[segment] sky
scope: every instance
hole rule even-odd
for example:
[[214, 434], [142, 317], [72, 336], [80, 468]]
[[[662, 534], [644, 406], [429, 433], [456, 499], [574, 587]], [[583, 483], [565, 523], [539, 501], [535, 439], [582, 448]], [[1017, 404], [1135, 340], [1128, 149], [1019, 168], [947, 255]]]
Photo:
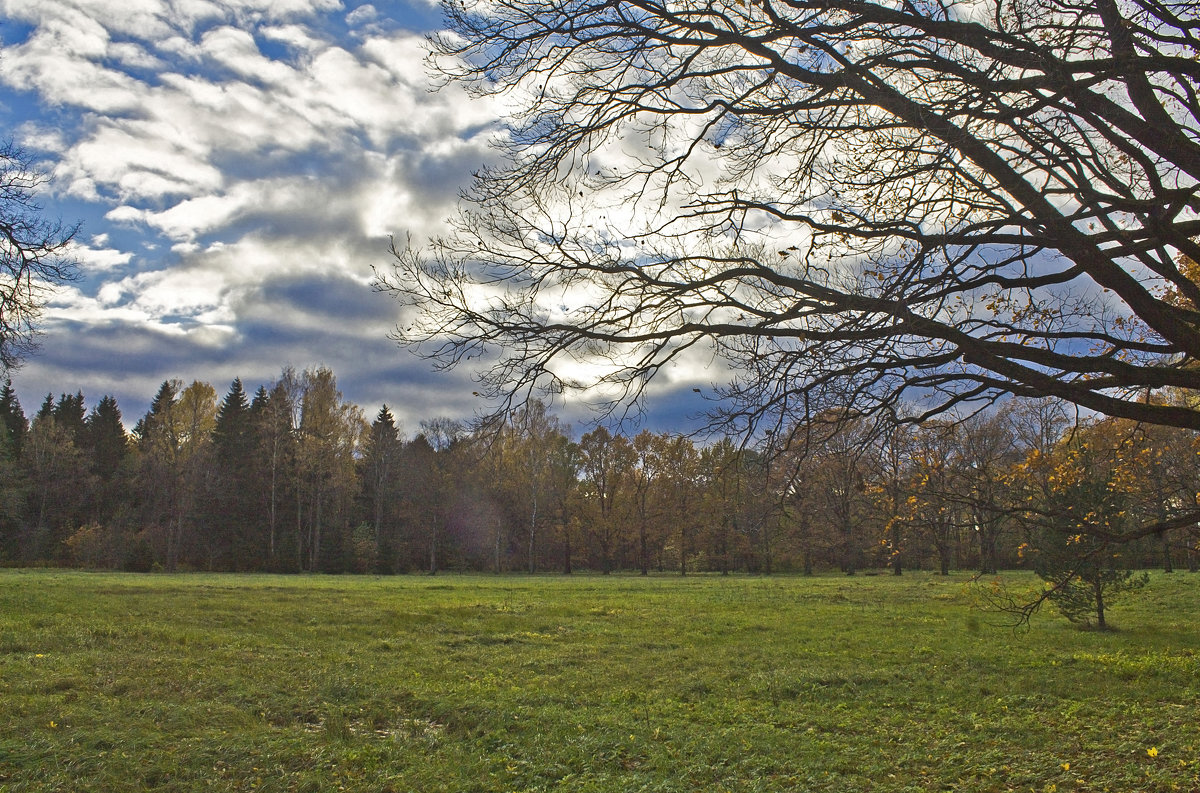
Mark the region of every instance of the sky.
[[[468, 418], [481, 409], [468, 370], [441, 373], [388, 338], [399, 319], [394, 301], [372, 290], [373, 267], [389, 268], [389, 239], [423, 241], [440, 232], [473, 172], [492, 157], [500, 110], [453, 87], [432, 91], [423, 60], [425, 35], [441, 23], [435, 3], [419, 0], [0, 0], [0, 109], [10, 136], [54, 176], [41, 200], [47, 215], [82, 224], [74, 252], [85, 277], [57, 293], [45, 308], [41, 348], [11, 377], [27, 414], [33, 415], [45, 395], [82, 391], [90, 407], [107, 393], [116, 397], [129, 427], [136, 423], [163, 379], [208, 380], [222, 396], [236, 376], [251, 390], [276, 379], [284, 366], [331, 368], [345, 397], [372, 415], [385, 402], [410, 431], [430, 417]], [[687, 383], [676, 383], [676, 401], [662, 396], [647, 421], [666, 427], [698, 409]]]

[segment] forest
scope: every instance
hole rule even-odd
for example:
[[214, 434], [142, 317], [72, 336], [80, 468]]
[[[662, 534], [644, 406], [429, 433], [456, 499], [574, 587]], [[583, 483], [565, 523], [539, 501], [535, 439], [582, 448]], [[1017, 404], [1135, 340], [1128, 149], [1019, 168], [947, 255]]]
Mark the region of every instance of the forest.
[[747, 445], [731, 437], [702, 438], [643, 430], [629, 437], [597, 424], [579, 436], [540, 402], [531, 401], [504, 419], [464, 424], [440, 417], [424, 421], [410, 437], [385, 404], [371, 420], [343, 398], [331, 369], [286, 370], [251, 394], [237, 378], [221, 398], [208, 382], [164, 381], [146, 414], [128, 432], [116, 399], [106, 395], [89, 409], [82, 393], [50, 395], [28, 419], [9, 381], [0, 392], [0, 563], [11, 566], [71, 566], [93, 569], [377, 573], [463, 571], [720, 573], [934, 571], [1064, 567], [1065, 560], [1100, 559], [1106, 568], [1198, 566], [1200, 534], [1194, 525], [1173, 526], [1165, 517], [1195, 505], [1200, 486], [1200, 444], [1193, 433], [1116, 418], [1081, 418], [1057, 400], [1009, 401], [984, 413], [884, 426], [847, 410], [828, 412], [785, 436]]

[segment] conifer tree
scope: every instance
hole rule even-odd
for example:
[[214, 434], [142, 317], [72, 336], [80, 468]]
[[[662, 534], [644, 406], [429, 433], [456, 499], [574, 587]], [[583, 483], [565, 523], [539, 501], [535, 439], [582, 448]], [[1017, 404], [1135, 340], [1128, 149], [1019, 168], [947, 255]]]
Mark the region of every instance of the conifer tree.
[[8, 451], [14, 461], [19, 459], [23, 442], [29, 426], [10, 379], [6, 379], [0, 390], [0, 420], [3, 424], [0, 428], [5, 434], [8, 442]]
[[217, 411], [213, 433], [215, 476], [212, 502], [216, 513], [212, 522], [213, 539], [218, 543], [223, 558], [227, 557], [227, 566], [239, 570], [258, 566], [254, 529], [254, 512], [255, 502], [253, 469], [256, 441], [250, 404], [240, 379], [236, 377]]
[[103, 480], [109, 480], [116, 475], [128, 453], [128, 437], [124, 427], [122, 415], [115, 397], [106, 394], [92, 410], [85, 421], [84, 444], [92, 453], [92, 472]]
[[86, 441], [85, 436], [86, 413], [85, 402], [82, 392], [77, 392], [73, 394], [62, 394], [53, 410], [53, 415], [61, 427], [70, 433], [77, 446], [83, 447]]
[[93, 514], [87, 516], [88, 521], [107, 526], [110, 532], [116, 531], [118, 527], [111, 525], [118, 514], [128, 511], [132, 484], [124, 466], [129, 453], [129, 440], [116, 399], [110, 395], [105, 395], [89, 414], [86, 421], [83, 446], [90, 457], [90, 470], [94, 478]]
[[396, 501], [397, 495], [396, 480], [399, 470], [401, 447], [399, 432], [393, 415], [385, 403], [377, 415], [367, 436], [361, 468], [362, 472], [362, 492], [374, 531], [374, 548], [377, 571], [383, 573], [395, 572], [398, 541], [397, 535]]

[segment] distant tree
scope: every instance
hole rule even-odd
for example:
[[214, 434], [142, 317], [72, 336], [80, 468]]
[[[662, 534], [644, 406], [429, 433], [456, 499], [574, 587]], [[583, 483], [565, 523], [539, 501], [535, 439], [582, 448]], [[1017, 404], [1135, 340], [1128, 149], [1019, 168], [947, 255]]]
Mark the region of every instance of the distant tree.
[[16, 367], [35, 346], [39, 319], [46, 297], [56, 286], [74, 281], [79, 277], [77, 264], [70, 254], [70, 246], [78, 228], [51, 221], [43, 217], [43, 208], [37, 201], [37, 193], [49, 180], [48, 174], [37, 168], [29, 155], [11, 142], [0, 145], [0, 373]]
[[414, 521], [419, 535], [424, 541], [425, 566], [430, 575], [436, 575], [444, 566], [451, 525], [457, 480], [461, 467], [465, 430], [461, 423], [445, 416], [420, 422], [420, 433], [406, 451], [407, 471], [410, 478], [407, 488]]
[[59, 424], [52, 414], [35, 417], [25, 441], [21, 464], [28, 478], [30, 503], [29, 516], [32, 520], [30, 531], [23, 543], [23, 555], [29, 560], [60, 561], [66, 553], [62, 543], [77, 526], [80, 520], [80, 511], [91, 487], [86, 457], [76, 444], [72, 432]]
[[[324, 366], [303, 373], [296, 453], [297, 539], [302, 568], [311, 571], [340, 568], [344, 556], [341, 550], [353, 527], [349, 523], [351, 503], [357, 491], [356, 460], [365, 425], [360, 408], [343, 400], [333, 372]], [[326, 543], [331, 546], [329, 554], [323, 554]]]
[[109, 479], [117, 473], [128, 452], [128, 438], [123, 422], [122, 415], [116, 400], [112, 395], [105, 395], [87, 416], [83, 436], [85, 445], [92, 453], [92, 469], [94, 474], [103, 479]]
[[75, 443], [81, 447], [86, 445], [86, 422], [87, 414], [84, 397], [81, 391], [74, 394], [62, 394], [53, 409], [53, 415], [60, 426], [70, 432]]
[[578, 485], [578, 479], [582, 458], [579, 445], [564, 434], [558, 434], [551, 437], [546, 460], [546, 470], [550, 511], [552, 515], [552, 534], [559, 544], [562, 574], [571, 574], [573, 570], [573, 560], [576, 549], [576, 523], [571, 513], [570, 506]]
[[4, 431], [7, 436], [9, 452], [14, 459], [20, 457], [24, 439], [29, 427], [28, 422], [10, 380], [6, 378], [3, 385], [0, 389], [0, 430]]
[[365, 438], [362, 458], [360, 463], [362, 495], [366, 503], [371, 524], [376, 570], [382, 573], [396, 573], [399, 538], [397, 506], [402, 447], [399, 428], [390, 409], [384, 403], [376, 416]]
[[126, 461], [129, 455], [129, 439], [124, 426], [121, 412], [114, 396], [105, 395], [87, 416], [83, 436], [83, 445], [90, 460], [90, 469], [95, 481], [93, 508], [87, 518], [101, 531], [115, 531], [117, 527], [112, 525], [117, 515], [127, 511], [132, 483], [126, 469]]
[[875, 507], [880, 513], [878, 521], [882, 530], [881, 546], [886, 552], [885, 560], [891, 567], [893, 575], [902, 575], [906, 559], [914, 554], [915, 534], [909, 501], [916, 431], [908, 425], [888, 426], [878, 439], [878, 453], [874, 456], [873, 487]]
[[208, 521], [213, 553], [222, 566], [237, 570], [249, 569], [259, 565], [262, 550], [256, 544], [255, 525], [257, 501], [255, 469], [257, 448], [257, 438], [249, 401], [240, 379], [235, 377], [217, 409], [212, 434], [214, 475], [209, 500], [214, 513]]
[[5, 561], [17, 559], [20, 555], [20, 530], [25, 511], [27, 495], [25, 490], [26, 482], [25, 474], [13, 450], [11, 436], [6, 432], [0, 432], [0, 560]]
[[728, 574], [736, 557], [746, 550], [746, 505], [753, 501], [746, 450], [742, 449], [731, 438], [725, 437], [699, 451], [699, 468], [701, 475], [701, 513], [706, 529], [706, 554], [710, 568]]
[[653, 544], [660, 544], [665, 537], [659, 511], [661, 507], [658, 491], [662, 474], [655, 435], [648, 430], [644, 430], [633, 438], [633, 447], [636, 457], [632, 472], [634, 516], [636, 526], [638, 567], [642, 576], [649, 575]]
[[955, 552], [960, 546], [962, 532], [968, 528], [968, 504], [959, 489], [960, 479], [957, 474], [960, 428], [956, 422], [935, 420], [927, 423], [912, 435], [910, 478], [906, 488], [905, 516], [915, 530], [921, 534], [931, 547], [936, 557], [940, 574], [947, 577], [955, 560]]
[[519, 500], [522, 506], [526, 537], [525, 548], [527, 569], [531, 574], [536, 570], [538, 543], [551, 510], [553, 483], [553, 450], [566, 437], [566, 429], [541, 400], [532, 400], [515, 412], [511, 424], [516, 442], [512, 450], [512, 467], [520, 493]]
[[863, 566], [865, 545], [868, 539], [866, 525], [871, 512], [868, 478], [874, 446], [872, 436], [875, 430], [873, 423], [863, 417], [845, 415], [845, 411], [833, 411], [824, 414], [805, 428], [804, 454], [808, 458], [802, 483], [809, 491], [805, 498], [813, 520], [820, 523], [815, 529], [825, 534], [842, 571], [852, 576]]
[[686, 575], [695, 549], [696, 537], [699, 527], [699, 511], [696, 505], [701, 493], [700, 484], [699, 456], [693, 442], [685, 436], [664, 434], [657, 437], [656, 448], [657, 464], [661, 471], [661, 476], [656, 478], [660, 485], [659, 494], [662, 500], [662, 519], [672, 535], [666, 542], [676, 544], [675, 550], [678, 556], [678, 570], [681, 576]]
[[605, 427], [601, 426], [582, 436], [579, 442], [581, 479], [579, 493], [582, 504], [582, 518], [598, 553], [600, 570], [606, 575], [612, 572], [628, 539], [628, 519], [632, 498], [631, 479], [636, 457], [632, 445], [625, 437], [611, 434]]
[[957, 488], [969, 511], [971, 528], [978, 542], [979, 569], [982, 574], [993, 574], [999, 571], [999, 551], [1001, 534], [1011, 525], [1012, 501], [1008, 480], [1011, 468], [1020, 460], [1021, 454], [1014, 435], [1008, 410], [998, 410], [993, 412], [977, 414], [964, 421], [957, 436], [958, 443]]
[[[295, 463], [297, 433], [295, 404], [298, 398], [291, 386], [293, 379], [285, 369], [283, 376], [268, 390], [261, 386], [251, 404], [257, 442], [257, 458], [259, 475], [257, 479], [259, 503], [265, 517], [267, 531], [265, 551], [268, 569], [277, 571], [285, 568], [285, 557], [282, 547], [283, 512], [289, 485], [294, 479], [291, 472]], [[295, 569], [300, 569], [299, 549], [293, 554], [288, 554], [286, 558], [295, 560]]]
[[204, 493], [205, 479], [211, 470], [212, 433], [216, 417], [216, 394], [211, 384], [195, 381], [184, 389], [179, 380], [167, 380], [161, 385], [148, 412], [135, 428], [142, 465], [142, 487], [147, 493], [148, 517], [161, 528], [163, 539], [163, 560], [168, 571], [175, 571], [183, 557], [185, 543], [190, 541], [198, 498]]

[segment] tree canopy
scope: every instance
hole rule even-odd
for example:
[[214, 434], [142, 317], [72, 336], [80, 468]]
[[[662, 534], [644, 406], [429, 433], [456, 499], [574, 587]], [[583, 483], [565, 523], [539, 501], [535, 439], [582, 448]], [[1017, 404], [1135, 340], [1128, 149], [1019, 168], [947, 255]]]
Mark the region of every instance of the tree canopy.
[[610, 400], [637, 400], [650, 377], [703, 349], [722, 363], [719, 417], [748, 431], [792, 424], [798, 415], [852, 404], [861, 412], [896, 413], [915, 404], [917, 419], [1014, 395], [1053, 396], [1106, 415], [1200, 430], [1200, 411], [1185, 400], [1146, 400], [1147, 390], [1200, 387], [1200, 288], [1181, 262], [1200, 256], [1200, 16], [1194, 3], [1126, 0], [845, 1], [769, 0], [500, 0], [484, 3], [444, 2], [448, 31], [433, 40], [434, 68], [478, 95], [498, 95], [508, 110], [502, 163], [480, 171], [451, 233], [424, 249], [398, 249], [395, 272], [379, 283], [409, 307], [398, 337], [445, 365], [484, 361], [481, 393], [503, 402], [532, 392], [607, 387]]

